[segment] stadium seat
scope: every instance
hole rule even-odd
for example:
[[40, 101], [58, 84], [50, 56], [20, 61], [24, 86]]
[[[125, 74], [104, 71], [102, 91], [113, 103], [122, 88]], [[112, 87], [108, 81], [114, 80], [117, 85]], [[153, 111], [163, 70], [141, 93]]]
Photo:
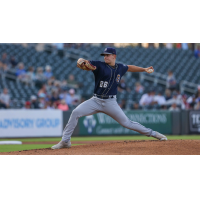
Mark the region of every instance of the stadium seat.
[[[155, 69], [155, 71], [167, 75], [168, 70], [172, 70], [178, 82], [182, 80], [186, 80], [194, 83], [199, 84], [200, 76], [199, 70], [200, 64], [200, 59], [195, 58], [191, 50], [187, 50], [175, 49], [171, 50], [167, 49], [147, 49], [136, 47], [138, 48], [127, 47], [129, 48], [117, 48], [118, 55], [117, 58], [118, 62], [129, 64], [134, 64], [143, 67], [147, 67], [153, 65]], [[92, 96], [94, 84], [93, 83], [94, 77], [93, 73], [88, 73], [88, 72], [79, 70], [76, 66], [76, 59], [65, 57], [62, 58], [53, 53], [42, 52], [38, 52], [33, 48], [25, 48], [18, 44], [0, 44], [0, 55], [5, 52], [10, 56], [15, 56], [18, 62], [23, 62], [26, 70], [29, 66], [33, 66], [34, 68], [41, 67], [44, 69], [47, 64], [52, 66], [52, 71], [56, 78], [60, 80], [67, 79], [70, 74], [74, 74], [77, 81], [84, 84], [79, 93], [86, 96]], [[30, 99], [31, 94], [37, 94], [37, 90], [35, 87], [27, 89], [22, 83], [6, 79], [2, 79], [2, 76], [0, 79], [0, 90], [7, 86], [13, 99], [15, 99], [13, 105], [20, 106], [22, 103], [15, 103], [22, 99], [26, 100]], [[88, 56], [92, 60], [104, 60], [100, 55], [103, 49], [102, 47], [95, 47], [91, 46], [91, 47], [77, 49], [71, 48], [67, 48], [66, 51], [80, 57]], [[139, 80], [138, 72], [130, 76], [125, 75], [126, 79], [127, 85], [131, 90], [131, 92], [118, 95], [119, 100], [126, 98], [130, 100], [138, 100], [142, 96], [134, 93], [134, 85]], [[153, 82], [145, 81], [142, 83], [145, 88], [153, 87]], [[158, 85], [157, 90], [164, 90], [165, 86], [161, 85]]]

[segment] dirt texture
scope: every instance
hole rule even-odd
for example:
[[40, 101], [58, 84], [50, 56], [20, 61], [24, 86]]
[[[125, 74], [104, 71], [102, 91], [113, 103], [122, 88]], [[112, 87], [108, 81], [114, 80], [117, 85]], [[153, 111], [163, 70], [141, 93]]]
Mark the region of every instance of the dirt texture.
[[72, 146], [71, 148], [54, 150], [50, 149], [51, 148], [45, 149], [27, 150], [25, 151], [0, 153], [0, 155], [200, 155], [200, 140], [178, 140], [160, 141], [156, 141], [152, 140], [148, 141], [141, 140], [143, 141], [127, 141], [109, 142], [105, 142], [89, 144], [76, 146]]

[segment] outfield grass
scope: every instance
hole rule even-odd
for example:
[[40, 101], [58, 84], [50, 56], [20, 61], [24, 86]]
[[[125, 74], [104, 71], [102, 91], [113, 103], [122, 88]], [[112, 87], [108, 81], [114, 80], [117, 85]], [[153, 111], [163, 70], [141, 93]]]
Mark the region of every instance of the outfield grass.
[[[21, 151], [25, 150], [38, 149], [49, 148], [53, 146], [53, 144], [24, 144], [20, 145], [0, 145], [0, 152], [6, 152]], [[71, 145], [73, 146], [77, 145], [75, 144]]]
[[[71, 141], [75, 142], [82, 141], [104, 141], [123, 140], [155, 140], [154, 138], [143, 136], [100, 136], [96, 137], [72, 137]], [[23, 144], [21, 145], [0, 145], [0, 152], [5, 152], [18, 151], [34, 149], [46, 148], [50, 148], [53, 144]], [[11, 140], [12, 141], [14, 140], [24, 142], [51, 142], [58, 142], [62, 139], [60, 138], [19, 138], [15, 139], [0, 139], [0, 141], [7, 141]], [[200, 135], [185, 135], [183, 136], [167, 136], [169, 140], [200, 140]], [[77, 145], [79, 144], [75, 144], [73, 145]]]
[[[72, 136], [71, 141], [103, 141], [120, 140], [155, 140], [154, 138], [143, 136], [92, 136], [88, 137], [73, 137]], [[10, 139], [0, 139], [0, 141], [4, 141], [15, 140], [25, 142], [49, 142], [53, 141], [53, 142], [62, 140], [60, 139], [62, 138], [17, 138], [13, 139], [14, 138]], [[200, 135], [185, 135], [169, 136], [168, 134], [167, 138], [170, 140], [179, 140], [181, 139], [186, 140], [198, 140], [200, 139]]]
[[33, 149], [48, 148], [52, 146], [49, 144], [41, 144], [43, 145], [39, 144], [26, 144], [22, 145], [0, 145], [0, 152], [9, 152], [16, 151], [29, 150]]

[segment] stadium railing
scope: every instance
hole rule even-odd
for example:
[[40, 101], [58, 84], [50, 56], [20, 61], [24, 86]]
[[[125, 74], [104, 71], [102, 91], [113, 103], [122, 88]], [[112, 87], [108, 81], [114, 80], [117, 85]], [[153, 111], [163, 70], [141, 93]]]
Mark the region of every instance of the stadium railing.
[[[140, 80], [142, 83], [145, 79], [146, 80], [153, 82], [155, 86], [159, 83], [159, 84], [166, 85], [167, 81], [167, 75], [164, 75], [160, 73], [155, 72], [151, 74], [140, 73]], [[183, 81], [180, 82], [180, 92], [182, 93], [186, 92], [194, 94], [197, 90], [198, 84], [197, 84], [183, 80]]]
[[155, 72], [151, 74], [144, 73], [140, 73], [140, 81], [143, 82], [144, 80], [148, 80], [153, 82], [155, 86], [156, 85], [159, 84], [157, 83], [164, 85], [166, 85], [167, 75], [164, 75], [160, 73]]
[[192, 83], [184, 80], [180, 82], [180, 90], [182, 94], [184, 91], [191, 93], [196, 93], [198, 85], [199, 84]]

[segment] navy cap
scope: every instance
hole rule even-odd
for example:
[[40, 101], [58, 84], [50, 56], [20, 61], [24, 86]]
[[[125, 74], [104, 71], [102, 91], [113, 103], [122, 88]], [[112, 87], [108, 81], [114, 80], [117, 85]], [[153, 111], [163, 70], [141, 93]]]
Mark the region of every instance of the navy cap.
[[102, 56], [111, 54], [115, 54], [116, 56], [116, 50], [114, 48], [108, 47], [107, 47], [101, 55]]

